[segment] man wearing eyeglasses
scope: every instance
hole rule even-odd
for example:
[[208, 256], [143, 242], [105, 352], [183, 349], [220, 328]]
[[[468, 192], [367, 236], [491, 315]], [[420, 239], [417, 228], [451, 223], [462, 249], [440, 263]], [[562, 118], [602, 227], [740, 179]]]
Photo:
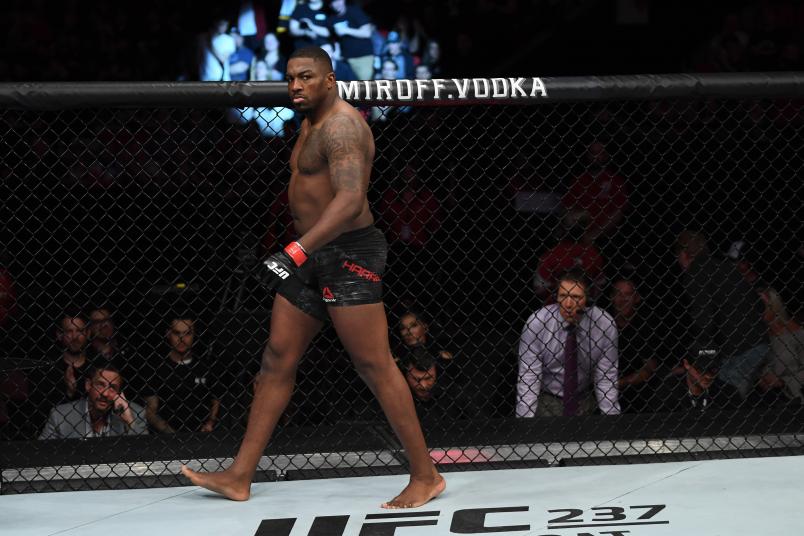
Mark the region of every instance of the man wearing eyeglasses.
[[91, 369], [85, 379], [86, 397], [54, 407], [42, 432], [38, 439], [54, 439], [108, 437], [114, 436], [147, 434], [147, 427], [143, 408], [127, 400], [122, 389], [123, 379], [119, 370], [111, 364], [104, 364]]

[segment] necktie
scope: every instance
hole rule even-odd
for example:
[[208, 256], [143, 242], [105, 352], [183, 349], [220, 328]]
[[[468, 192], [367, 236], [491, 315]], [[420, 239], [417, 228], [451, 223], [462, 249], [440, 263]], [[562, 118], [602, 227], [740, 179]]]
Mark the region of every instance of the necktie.
[[563, 400], [564, 404], [563, 413], [566, 416], [573, 416], [577, 414], [578, 406], [577, 394], [578, 380], [577, 346], [576, 329], [576, 325], [570, 325], [567, 329], [567, 336], [565, 345], [564, 366]]

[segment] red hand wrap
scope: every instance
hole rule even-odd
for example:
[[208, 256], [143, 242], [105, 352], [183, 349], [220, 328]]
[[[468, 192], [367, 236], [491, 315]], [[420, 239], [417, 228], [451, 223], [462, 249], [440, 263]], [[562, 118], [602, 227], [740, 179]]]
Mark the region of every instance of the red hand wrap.
[[308, 259], [308, 255], [300, 243], [296, 242], [292, 242], [285, 247], [284, 251], [293, 261], [298, 268]]

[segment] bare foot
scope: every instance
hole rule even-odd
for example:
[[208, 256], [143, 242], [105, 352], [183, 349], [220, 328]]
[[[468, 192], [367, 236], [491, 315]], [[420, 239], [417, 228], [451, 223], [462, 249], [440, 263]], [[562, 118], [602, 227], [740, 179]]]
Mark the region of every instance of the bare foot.
[[436, 473], [435, 477], [431, 479], [423, 480], [411, 478], [407, 487], [396, 497], [392, 500], [381, 505], [382, 508], [389, 509], [416, 508], [421, 506], [440, 495], [446, 489], [446, 481], [440, 474]]
[[238, 501], [244, 501], [249, 499], [250, 495], [250, 479], [246, 479], [233, 475], [227, 470], [221, 472], [209, 473], [202, 473], [191, 470], [185, 465], [181, 465], [181, 472], [195, 485], [220, 494], [231, 500]]

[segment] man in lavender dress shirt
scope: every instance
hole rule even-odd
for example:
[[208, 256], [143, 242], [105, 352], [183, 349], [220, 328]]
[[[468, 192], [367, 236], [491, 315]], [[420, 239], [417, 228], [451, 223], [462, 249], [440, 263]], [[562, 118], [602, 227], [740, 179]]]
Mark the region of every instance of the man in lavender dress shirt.
[[[516, 412], [517, 417], [556, 416], [568, 414], [565, 407], [565, 385], [575, 386], [574, 398], [578, 401], [569, 414], [581, 415], [593, 413], [596, 401], [602, 415], [615, 415], [620, 413], [617, 385], [618, 371], [618, 332], [613, 317], [596, 306], [586, 307], [588, 280], [580, 269], [570, 269], [559, 279], [557, 302], [539, 309], [528, 318], [520, 338]], [[568, 384], [565, 375], [565, 365], [568, 361], [567, 342], [575, 333], [575, 366], [577, 379]]]

